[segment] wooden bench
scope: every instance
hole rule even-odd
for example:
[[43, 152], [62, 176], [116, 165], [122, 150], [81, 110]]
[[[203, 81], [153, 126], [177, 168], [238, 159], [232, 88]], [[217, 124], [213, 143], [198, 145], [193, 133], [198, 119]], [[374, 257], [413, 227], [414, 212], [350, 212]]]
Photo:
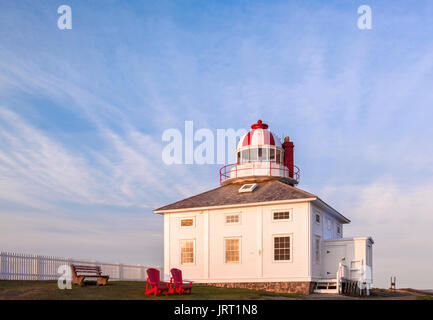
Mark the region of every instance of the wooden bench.
[[85, 278], [97, 278], [97, 280], [96, 284], [99, 285], [106, 285], [109, 278], [109, 276], [107, 275], [102, 275], [101, 268], [100, 266], [92, 266], [78, 265], [74, 265], [70, 264], [73, 278], [71, 283], [75, 284], [82, 285], [83, 282]]

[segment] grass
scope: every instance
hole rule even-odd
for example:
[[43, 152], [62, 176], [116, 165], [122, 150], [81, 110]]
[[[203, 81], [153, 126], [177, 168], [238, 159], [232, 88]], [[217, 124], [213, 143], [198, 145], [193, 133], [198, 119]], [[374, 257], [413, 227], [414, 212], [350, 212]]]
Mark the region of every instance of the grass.
[[419, 296], [415, 299], [420, 300], [433, 300], [433, 296], [429, 295], [425, 295], [423, 296]]
[[0, 282], [0, 300], [136, 300], [169, 299], [182, 300], [186, 299], [197, 300], [225, 300], [232, 299], [236, 300], [261, 299], [268, 299], [271, 297], [296, 298], [301, 298], [298, 295], [266, 292], [246, 289], [222, 288], [203, 285], [193, 285], [192, 295], [182, 295], [156, 296], [158, 297], [144, 295], [145, 287], [145, 283], [141, 282], [115, 281], [110, 281], [107, 286], [97, 286], [90, 282], [82, 287], [74, 285], [71, 290], [62, 290], [58, 289], [56, 281], [24, 281], [4, 280]]

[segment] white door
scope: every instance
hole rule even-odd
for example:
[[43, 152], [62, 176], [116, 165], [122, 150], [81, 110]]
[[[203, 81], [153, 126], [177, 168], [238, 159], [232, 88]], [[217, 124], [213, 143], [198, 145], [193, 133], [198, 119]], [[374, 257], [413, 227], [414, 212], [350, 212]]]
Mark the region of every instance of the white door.
[[332, 279], [336, 278], [336, 274], [338, 269], [339, 262], [346, 256], [346, 246], [342, 245], [335, 245], [333, 246], [326, 246], [324, 249], [324, 253], [323, 274], [325, 278], [329, 278]]

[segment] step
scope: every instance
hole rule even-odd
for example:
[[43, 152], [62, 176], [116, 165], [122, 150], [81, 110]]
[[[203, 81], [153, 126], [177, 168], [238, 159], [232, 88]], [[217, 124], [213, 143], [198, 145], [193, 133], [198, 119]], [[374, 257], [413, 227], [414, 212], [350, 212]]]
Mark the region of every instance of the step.
[[335, 279], [321, 279], [317, 281], [315, 287], [313, 291], [316, 293], [334, 293], [332, 294], [338, 293], [337, 286], [337, 280]]
[[328, 284], [324, 283], [322, 284], [318, 284], [316, 285], [316, 289], [335, 289], [337, 288], [337, 284], [335, 283], [330, 283]]
[[315, 288], [314, 293], [321, 293], [326, 294], [326, 293], [330, 294], [333, 293], [337, 294], [338, 292], [339, 291], [335, 288], [336, 289], [316, 289]]
[[329, 278], [327, 279], [321, 279], [314, 281], [318, 283], [327, 282], [337, 282], [337, 279], [335, 278]]

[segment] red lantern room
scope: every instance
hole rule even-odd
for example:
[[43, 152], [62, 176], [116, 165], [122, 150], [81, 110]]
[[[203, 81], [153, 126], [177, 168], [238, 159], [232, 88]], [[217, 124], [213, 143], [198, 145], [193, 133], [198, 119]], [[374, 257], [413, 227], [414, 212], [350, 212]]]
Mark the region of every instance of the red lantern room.
[[251, 126], [252, 130], [246, 133], [239, 141], [236, 151], [236, 164], [226, 165], [220, 169], [220, 183], [225, 184], [235, 182], [249, 182], [266, 180], [271, 179], [283, 179], [287, 180], [289, 184], [294, 185], [299, 183], [299, 168], [294, 165], [294, 159], [293, 155], [294, 145], [287, 136], [284, 140], [282, 144], [268, 129], [268, 125], [259, 120]]

